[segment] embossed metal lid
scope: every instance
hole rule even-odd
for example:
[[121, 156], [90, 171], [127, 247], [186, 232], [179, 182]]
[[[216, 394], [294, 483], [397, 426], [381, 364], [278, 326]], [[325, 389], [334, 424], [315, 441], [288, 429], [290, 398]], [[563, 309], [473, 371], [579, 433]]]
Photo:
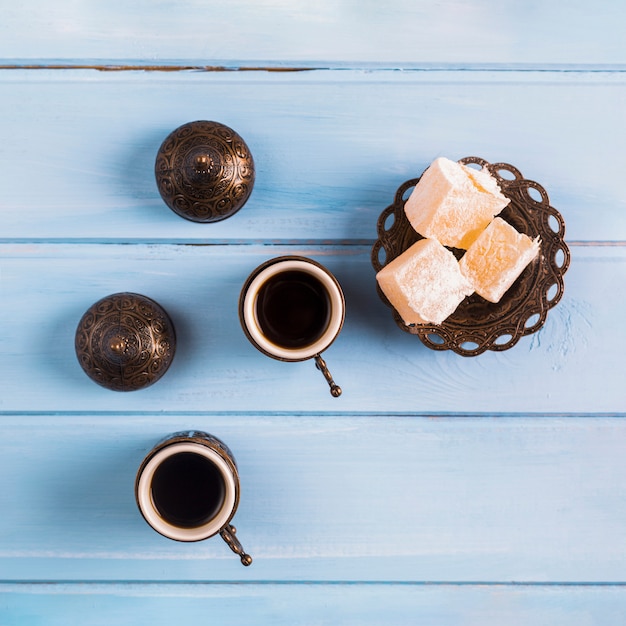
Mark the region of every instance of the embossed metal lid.
[[171, 133], [163, 142], [158, 152], [155, 165], [155, 173], [158, 189], [167, 206], [183, 218], [196, 222], [206, 223], [220, 221], [236, 213], [247, 201], [254, 185], [255, 171], [253, 159], [247, 144], [234, 130], [223, 124], [212, 121], [196, 121], [182, 125]]
[[132, 293], [117, 293], [99, 300], [88, 309], [79, 322], [75, 337], [75, 350], [81, 367], [92, 380], [106, 388], [118, 391], [133, 391], [149, 386], [161, 378], [169, 367], [174, 357], [176, 341], [174, 327], [168, 315], [162, 307], [148, 297]]

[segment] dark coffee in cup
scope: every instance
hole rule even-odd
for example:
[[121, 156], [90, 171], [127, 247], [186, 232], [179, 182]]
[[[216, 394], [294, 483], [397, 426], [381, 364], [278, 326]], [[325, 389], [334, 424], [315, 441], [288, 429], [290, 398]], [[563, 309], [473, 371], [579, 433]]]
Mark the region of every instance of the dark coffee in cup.
[[289, 349], [306, 347], [318, 341], [328, 327], [331, 303], [327, 290], [317, 277], [301, 270], [291, 270], [270, 276], [260, 288], [256, 302], [256, 314], [259, 326], [264, 334], [271, 342]]
[[215, 517], [222, 507], [225, 496], [225, 482], [219, 470], [212, 461], [202, 455], [191, 452], [181, 452], [163, 460], [153, 474], [151, 484], [151, 494], [154, 505], [161, 517], [170, 524], [183, 528], [193, 528], [205, 524]]
[[144, 459], [137, 473], [135, 484], [135, 495], [138, 507], [146, 522], [156, 531], [167, 538], [180, 541], [201, 541], [219, 533], [233, 551], [239, 555], [244, 565], [250, 565], [252, 559], [243, 549], [235, 534], [235, 528], [229, 523], [238, 507], [240, 486], [237, 467], [232, 453], [224, 443], [214, 436], [201, 431], [188, 431], [173, 434], [156, 445]]
[[332, 378], [321, 353], [329, 347], [338, 335], [343, 325], [345, 310], [345, 300], [339, 283], [329, 270], [314, 260], [298, 256], [282, 256], [270, 260], [257, 267], [249, 276], [241, 291], [239, 303], [239, 316], [245, 334], [256, 348], [271, 358], [286, 361], [301, 361], [314, 358], [317, 368], [322, 372], [330, 387], [331, 394], [336, 397], [342, 394], [341, 389]]

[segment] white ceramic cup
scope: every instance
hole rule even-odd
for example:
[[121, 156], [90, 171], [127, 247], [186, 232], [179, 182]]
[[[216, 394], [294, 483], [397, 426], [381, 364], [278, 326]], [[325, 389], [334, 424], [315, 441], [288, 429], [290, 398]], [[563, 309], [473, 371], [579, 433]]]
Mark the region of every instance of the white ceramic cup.
[[[301, 361], [313, 358], [329, 384], [331, 393], [335, 398], [342, 394], [340, 387], [334, 383], [325, 363], [320, 354], [331, 345], [341, 331], [345, 316], [345, 299], [340, 285], [330, 271], [314, 260], [299, 256], [282, 256], [270, 260], [257, 267], [250, 275], [242, 288], [239, 303], [239, 314], [243, 330], [252, 344], [267, 356], [284, 361]], [[268, 333], [261, 306], [264, 290], [287, 276], [294, 276], [294, 273], [300, 273], [313, 278], [312, 285], [316, 292], [321, 295], [320, 301], [325, 312], [325, 320], [311, 337], [294, 345], [282, 340], [278, 331], [273, 337]], [[281, 292], [284, 302], [284, 316], [289, 314], [289, 296]]]
[[[146, 522], [158, 533], [173, 540], [188, 542], [204, 540], [219, 533], [233, 551], [239, 555], [243, 564], [248, 566], [253, 560], [245, 552], [235, 535], [236, 529], [229, 523], [236, 512], [239, 500], [240, 485], [237, 467], [232, 453], [224, 443], [212, 435], [199, 431], [174, 433], [156, 445], [144, 459], [138, 471], [135, 484], [135, 494], [138, 507]], [[207, 510], [199, 519], [181, 523], [183, 512], [190, 508], [197, 512]], [[167, 490], [171, 500], [163, 506], [163, 495], [159, 495], [159, 483], [168, 485]], [[209, 476], [216, 489], [209, 489], [201, 481]]]

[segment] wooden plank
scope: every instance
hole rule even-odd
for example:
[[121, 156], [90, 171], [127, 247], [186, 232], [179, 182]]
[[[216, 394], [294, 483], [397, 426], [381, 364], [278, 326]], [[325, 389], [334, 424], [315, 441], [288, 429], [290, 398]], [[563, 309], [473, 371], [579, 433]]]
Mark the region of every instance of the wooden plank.
[[[621, 372], [626, 335], [617, 321], [624, 306], [626, 211], [623, 166], [626, 49], [622, 43], [626, 5], [611, 0], [551, 2], [520, 6], [496, 0], [381, 3], [187, 0], [94, 5], [36, 0], [4, 7], [0, 27], [0, 105], [4, 185], [0, 200], [0, 473], [0, 624], [123, 624], [215, 621], [226, 624], [454, 624], [621, 625], [625, 611], [624, 462], [626, 399]], [[545, 187], [565, 217], [574, 260], [566, 278], [566, 295], [541, 332], [507, 352], [470, 359], [432, 352], [398, 330], [375, 294], [369, 255], [376, 219], [401, 182], [420, 173], [434, 157], [472, 154], [512, 163]], [[244, 569], [219, 539], [186, 546], [163, 539], [142, 523], [131, 492], [138, 463], [157, 439], [182, 428], [203, 428], [224, 438], [238, 457], [244, 492], [235, 522], [255, 564]], [[326, 356], [345, 396], [334, 401], [311, 364], [283, 364], [264, 358], [246, 342], [235, 315], [238, 292], [249, 271], [262, 260], [283, 253], [302, 253], [327, 263], [344, 285], [348, 302], [347, 326]], [[242, 132], [257, 160], [257, 183], [251, 202], [234, 219], [206, 227], [182, 221], [167, 210], [157, 195], [151, 170], [159, 143], [178, 124], [197, 118], [219, 119]], [[99, 388], [82, 374], [73, 355], [73, 330], [86, 307], [103, 295], [128, 288], [159, 299], [175, 319], [180, 344], [173, 368], [160, 383], [142, 392], [121, 395]], [[92, 68], [84, 71], [12, 69], [39, 66]]]
[[541, 2], [529, 6], [491, 0], [476, 0], [470, 3], [451, 0], [436, 2], [398, 0], [382, 3], [321, 0], [313, 5], [304, 1], [242, 0], [228, 3], [198, 0], [120, 3], [82, 5], [66, 0], [51, 4], [42, 0], [36, 0], [27, 4], [17, 3], [4, 7], [0, 33], [0, 59], [142, 59], [156, 62], [193, 59], [213, 64], [235, 59], [254, 64], [287, 64], [343, 62], [422, 63], [626, 63], [621, 26], [626, 19], [623, 3], [606, 0], [595, 2], [592, 9], [580, 0]]
[[86, 626], [113, 624], [120, 626], [142, 623], [170, 626], [173, 614], [182, 623], [201, 623], [207, 620], [227, 626], [246, 626], [250, 623], [293, 626], [314, 624], [409, 625], [417, 623], [442, 626], [473, 626], [477, 624], [506, 624], [510, 626], [587, 626], [591, 624], [621, 626], [626, 608], [626, 595], [622, 587], [561, 587], [474, 586], [336, 585], [159, 585], [0, 585], [0, 614], [8, 624], [44, 623], [48, 626], [64, 626], [80, 617], [80, 622]]
[[[462, 418], [354, 417], [329, 414], [311, 416], [127, 415], [2, 416], [1, 420], [0, 471], [11, 478], [3, 488], [0, 527], [0, 574], [3, 581], [349, 581], [575, 583], [626, 583], [626, 489], [624, 485], [626, 421], [608, 418]], [[184, 545], [161, 537], [146, 525], [136, 507], [133, 491], [135, 473], [150, 448], [169, 433], [195, 428], [214, 433], [230, 446], [238, 462], [242, 486], [241, 503], [234, 519], [240, 539], [255, 561], [246, 569], [219, 538]]]
[[[5, 122], [1, 152], [5, 184], [0, 202], [0, 236], [3, 240], [224, 242], [229, 241], [332, 241], [361, 242], [374, 240], [377, 219], [403, 181], [417, 176], [440, 154], [454, 158], [472, 155], [516, 165], [527, 178], [541, 182], [566, 220], [569, 241], [626, 240], [626, 190], [623, 184], [621, 155], [626, 139], [623, 111], [626, 101], [626, 73], [493, 72], [362, 72], [340, 71], [291, 73], [126, 73], [1, 71], [0, 116]], [[164, 137], [181, 123], [206, 118], [218, 120], [237, 129], [249, 144], [257, 164], [257, 180], [250, 200], [238, 214], [218, 224], [195, 224], [176, 216], [159, 198], [153, 174], [155, 156]]]
[[[615, 326], [615, 314], [626, 308], [626, 292], [615, 288], [626, 280], [626, 247], [574, 247], [563, 300], [549, 313], [545, 327], [507, 351], [471, 358], [425, 348], [417, 338], [401, 331], [376, 294], [369, 247], [219, 246], [5, 244], [0, 247], [3, 303], [0, 312], [0, 346], [4, 365], [0, 388], [0, 410], [5, 412], [110, 411], [233, 411], [300, 412], [335, 411], [354, 413], [473, 413], [477, 412], [624, 413], [626, 408], [621, 363], [626, 347], [626, 331]], [[246, 340], [238, 318], [238, 297], [246, 277], [260, 262], [284, 254], [299, 254], [320, 260], [337, 276], [346, 293], [347, 313], [343, 332], [324, 355], [344, 394], [338, 400], [330, 396], [326, 383], [311, 362], [285, 363], [263, 356]], [[99, 387], [82, 372], [74, 352], [74, 332], [83, 313], [101, 297], [123, 291], [136, 292], [155, 299], [168, 311], [178, 332], [177, 354], [169, 371], [157, 384], [135, 393], [121, 393]]]

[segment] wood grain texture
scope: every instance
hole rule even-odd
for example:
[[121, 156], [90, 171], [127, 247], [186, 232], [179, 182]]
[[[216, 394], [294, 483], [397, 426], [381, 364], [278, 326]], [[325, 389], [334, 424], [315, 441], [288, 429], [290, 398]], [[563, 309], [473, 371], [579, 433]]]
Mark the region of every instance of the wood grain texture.
[[[0, 475], [0, 625], [225, 623], [229, 624], [382, 624], [583, 626], [623, 624], [626, 610], [625, 494], [626, 398], [622, 365], [626, 339], [620, 314], [626, 307], [626, 194], [623, 185], [626, 93], [625, 4], [611, 0], [513, 3], [509, 0], [370, 1], [184, 0], [87, 2], [36, 0], [3, 5], [0, 23], [0, 165]], [[377, 296], [369, 257], [377, 218], [401, 183], [420, 174], [436, 156], [473, 156], [510, 163], [545, 187], [554, 206], [564, 215], [572, 256], [563, 298], [541, 331], [506, 352], [469, 359], [426, 349], [416, 338], [401, 332]], [[214, 433], [230, 445], [239, 463], [243, 497], [233, 522], [254, 563], [245, 569], [220, 538], [183, 545], [160, 537], [143, 522], [133, 499], [134, 474], [147, 451], [167, 434], [193, 427]], [[312, 363], [285, 364], [264, 357], [248, 343], [237, 320], [237, 298], [246, 276], [259, 262], [283, 253], [308, 255], [329, 266], [344, 287], [348, 307], [344, 331], [324, 356], [345, 395], [334, 400]], [[230, 125], [246, 139], [256, 159], [257, 181], [250, 201], [235, 217], [215, 225], [191, 224], [171, 213], [157, 194], [153, 173], [156, 150], [170, 130], [193, 119], [211, 119]], [[104, 295], [127, 290], [151, 296], [168, 310], [176, 326], [179, 347], [171, 369], [159, 383], [140, 392], [118, 393], [99, 388], [80, 369], [72, 348], [76, 325], [87, 308]]]
[[341, 624], [360, 626], [380, 625], [411, 626], [417, 623], [433, 626], [473, 626], [492, 623], [514, 626], [621, 626], [626, 608], [626, 592], [620, 586], [600, 587], [457, 586], [369, 585], [142, 585], [79, 585], [0, 585], [0, 615], [10, 624], [44, 624], [48, 626], [63, 626], [75, 620], [78, 615], [85, 626], [103, 626], [109, 624], [134, 626], [140, 623], [169, 626], [173, 615], [183, 623], [211, 622], [231, 626], [248, 626], [251, 622], [290, 626], [329, 625]]
[[[625, 458], [626, 425], [622, 419], [598, 418], [414, 418], [385, 416], [359, 417], [324, 414], [310, 416], [129, 415], [121, 411], [116, 415], [2, 416], [0, 470], [13, 478], [1, 492], [0, 571], [3, 581], [132, 581], [342, 581], [595, 583], [626, 582]], [[188, 428], [209, 431], [227, 443], [237, 459], [242, 484], [241, 503], [234, 519], [241, 540], [255, 562], [245, 569], [219, 538], [184, 545], [161, 537], [147, 526], [137, 510], [133, 493], [134, 477], [144, 455], [165, 435]]]
[[80, 3], [64, 0], [52, 4], [39, 0], [27, 4], [13, 3], [3, 8], [3, 19], [0, 25], [0, 59], [139, 59], [151, 62], [200, 59], [210, 63], [225, 62], [288, 65], [307, 63], [365, 62], [386, 63], [516, 63], [603, 64], [626, 63], [621, 26], [626, 18], [625, 7], [617, 1], [601, 0], [591, 6], [582, 0], [522, 3], [510, 1], [480, 0], [469, 3], [456, 0], [431, 1], [394, 0], [385, 3], [324, 0], [311, 4], [286, 0], [238, 0], [225, 3], [214, 0], [166, 0], [156, 5], [148, 0], [129, 3], [116, 0], [103, 5], [94, 2]]
[[[626, 74], [618, 72], [596, 73], [523, 72], [503, 73], [461, 72], [311, 72], [285, 74], [127, 73], [6, 71], [0, 74], [0, 114], [5, 121], [1, 155], [5, 184], [0, 202], [0, 237], [4, 240], [102, 241], [259, 242], [371, 242], [376, 236], [376, 220], [402, 182], [419, 175], [436, 156], [455, 158], [473, 155], [514, 164], [525, 176], [545, 186], [552, 203], [565, 217], [569, 241], [626, 241], [626, 191], [622, 182], [626, 95]], [[209, 118], [230, 125], [245, 138], [254, 156], [258, 175], [250, 200], [236, 216], [217, 224], [194, 224], [179, 217], [167, 208], [157, 192], [153, 165], [161, 142], [173, 129], [188, 121]]]
[[[314, 411], [406, 413], [544, 412], [553, 413], [623, 413], [626, 407], [621, 362], [626, 346], [626, 331], [615, 328], [615, 311], [626, 308], [626, 293], [614, 289], [626, 280], [626, 250], [622, 247], [576, 247], [566, 279], [564, 299], [549, 313], [545, 328], [508, 351], [469, 358], [425, 348], [417, 338], [401, 331], [377, 296], [369, 247], [117, 245], [4, 244], [0, 249], [3, 305], [0, 309], [0, 346], [6, 366], [0, 384], [0, 410], [32, 412], [81, 411], [259, 411], [296, 413]], [[311, 361], [287, 364], [264, 356], [246, 340], [238, 318], [238, 296], [248, 274], [263, 261], [284, 254], [299, 254], [320, 260], [336, 275], [346, 294], [347, 310], [344, 330], [324, 355], [337, 382], [345, 391], [341, 398], [334, 399]], [[125, 290], [154, 298], [172, 317], [178, 337], [177, 353], [167, 374], [156, 384], [139, 392], [119, 393], [99, 387], [81, 371], [74, 352], [74, 335], [81, 316], [98, 299]]]

